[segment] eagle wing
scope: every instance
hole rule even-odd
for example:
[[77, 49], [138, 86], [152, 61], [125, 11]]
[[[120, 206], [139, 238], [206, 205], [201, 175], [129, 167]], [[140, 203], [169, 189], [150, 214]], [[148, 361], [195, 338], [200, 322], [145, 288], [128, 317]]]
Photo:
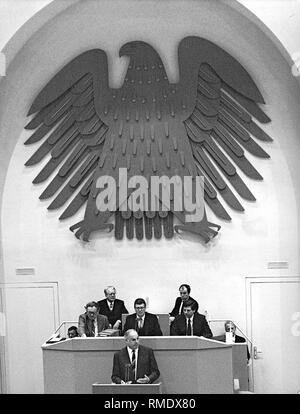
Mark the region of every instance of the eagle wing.
[[[231, 56], [218, 46], [207, 40], [196, 37], [189, 37], [182, 40], [179, 49], [179, 61], [182, 71], [187, 71], [190, 78], [190, 68], [196, 68], [197, 73], [192, 85], [183, 78], [181, 87], [189, 90], [188, 100], [191, 110], [189, 115], [184, 122], [199, 175], [204, 176], [204, 196], [206, 202], [218, 217], [227, 220], [231, 219], [228, 212], [218, 199], [218, 193], [222, 197], [226, 204], [236, 211], [243, 211], [244, 208], [232, 190], [233, 188], [239, 196], [248, 201], [255, 201], [255, 198], [239, 174], [237, 167], [247, 176], [255, 180], [262, 180], [263, 178], [247, 158], [246, 152], [260, 158], [269, 158], [269, 156], [256, 140], [267, 142], [272, 140], [253, 118], [262, 123], [270, 122], [269, 118], [260, 108], [259, 103], [265, 103], [257, 87], [245, 69]], [[189, 65], [185, 70], [183, 60]]]
[[34, 101], [27, 115], [35, 114], [25, 128], [29, 130], [35, 130], [25, 143], [25, 145], [33, 144], [43, 139], [43, 143], [25, 164], [27, 166], [35, 165], [50, 154], [50, 159], [32, 182], [35, 184], [44, 182], [57, 170], [56, 174], [39, 199], [48, 199], [57, 193], [56, 197], [48, 207], [49, 210], [56, 209], [62, 206], [79, 190], [77, 194], [60, 217], [61, 220], [71, 216], [87, 201], [92, 183], [92, 177], [100, 156], [108, 127], [101, 119], [99, 115], [107, 103], [108, 81], [107, 56], [105, 52], [99, 49], [93, 49], [80, 55], [74, 59], [56, 74], [42, 90]]

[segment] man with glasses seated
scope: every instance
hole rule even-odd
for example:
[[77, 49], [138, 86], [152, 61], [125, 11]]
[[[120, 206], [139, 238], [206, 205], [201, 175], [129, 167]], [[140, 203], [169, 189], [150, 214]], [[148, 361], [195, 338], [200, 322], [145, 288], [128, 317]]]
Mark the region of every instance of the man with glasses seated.
[[119, 299], [116, 299], [116, 290], [114, 286], [109, 286], [103, 290], [106, 298], [102, 300], [97, 302], [98, 308], [98, 313], [107, 316], [110, 324], [111, 328], [116, 329], [121, 329], [121, 322], [122, 314], [128, 314], [128, 312], [123, 301]]
[[100, 332], [101, 332], [109, 327], [109, 322], [107, 316], [102, 315], [97, 312], [97, 303], [93, 301], [88, 303], [87, 303], [85, 307], [86, 311], [85, 313], [79, 316], [78, 327], [78, 332], [81, 337], [95, 337], [99, 336]]
[[[245, 338], [240, 336], [236, 334], [236, 326], [232, 321], [228, 320], [224, 323], [225, 333], [222, 335], [216, 336], [212, 339], [228, 343], [244, 343], [246, 342]], [[250, 356], [248, 346], [247, 347], [247, 359], [249, 362]]]
[[125, 324], [123, 329], [123, 333], [130, 329], [137, 331], [139, 336], [162, 336], [162, 331], [161, 331], [157, 316], [153, 314], [146, 312], [146, 304], [145, 300], [141, 298], [137, 298], [134, 303], [135, 313], [127, 316]]

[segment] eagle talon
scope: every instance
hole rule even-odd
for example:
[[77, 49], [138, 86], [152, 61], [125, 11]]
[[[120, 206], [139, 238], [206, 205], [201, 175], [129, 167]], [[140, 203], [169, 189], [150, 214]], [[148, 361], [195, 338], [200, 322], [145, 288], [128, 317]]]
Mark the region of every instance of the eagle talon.
[[103, 229], [108, 228], [108, 233], [109, 233], [114, 229], [114, 225], [112, 224], [107, 224], [102, 227], [100, 228]]
[[81, 226], [84, 222], [85, 221], [81, 221], [73, 225], [69, 228], [72, 232], [76, 229], [81, 227]]
[[207, 222], [207, 223], [209, 227], [213, 227], [217, 228], [217, 233], [221, 228], [221, 226], [217, 224], [209, 222]]
[[101, 230], [108, 229], [108, 233], [109, 233], [114, 229], [114, 225], [110, 223], [106, 224], [103, 224], [93, 228], [88, 228], [88, 227], [84, 225], [84, 220], [70, 227], [70, 229], [72, 232], [76, 229], [78, 228], [78, 229], [75, 234], [76, 238], [79, 239], [81, 238], [81, 235], [83, 235], [82, 238], [83, 241], [89, 242], [89, 237], [92, 232], [96, 230]]
[[214, 223], [205, 223], [208, 225], [203, 225], [202, 221], [197, 223], [191, 223], [180, 225], [175, 225], [173, 229], [177, 232], [176, 233], [180, 234], [180, 230], [182, 231], [186, 231], [192, 233], [198, 234], [204, 241], [206, 243], [207, 243], [218, 234], [218, 231], [213, 230], [211, 227], [215, 227], [219, 230], [221, 226], [213, 224]]

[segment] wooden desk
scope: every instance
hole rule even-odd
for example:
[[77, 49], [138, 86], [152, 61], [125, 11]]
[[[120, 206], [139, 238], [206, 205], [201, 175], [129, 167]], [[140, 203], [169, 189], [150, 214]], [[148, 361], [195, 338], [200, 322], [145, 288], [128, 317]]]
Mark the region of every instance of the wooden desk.
[[[186, 394], [193, 393], [233, 393], [233, 382], [232, 345], [199, 337], [170, 336], [172, 337], [140, 337], [140, 343], [153, 349], [161, 374], [158, 380], [162, 385], [162, 393], [182, 393]], [[111, 382], [111, 378], [114, 353], [124, 347], [124, 337], [108, 337], [106, 338], [78, 338], [70, 339], [54, 344], [46, 344], [42, 346], [43, 356], [45, 393], [92, 393], [92, 384], [99, 383], [106, 384]]]
[[245, 391], [249, 391], [249, 377], [247, 361], [247, 343], [233, 343], [232, 346], [232, 353], [233, 375], [234, 378], [239, 379], [240, 390]]

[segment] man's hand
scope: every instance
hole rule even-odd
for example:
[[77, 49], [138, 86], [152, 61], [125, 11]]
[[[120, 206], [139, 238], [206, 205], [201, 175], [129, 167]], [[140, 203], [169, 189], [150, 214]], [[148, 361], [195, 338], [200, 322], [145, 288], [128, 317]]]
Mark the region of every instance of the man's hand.
[[137, 379], [137, 383], [144, 384], [146, 384], [150, 382], [150, 381], [149, 377], [145, 374], [143, 378], [141, 378]]
[[132, 382], [133, 381], [128, 381], [126, 382], [122, 380], [121, 379], [121, 384], [131, 384]]
[[119, 326], [121, 322], [120, 320], [117, 320], [113, 326], [113, 329], [119, 329]]
[[170, 326], [173, 321], [174, 321], [175, 317], [170, 316], [169, 319], [169, 324]]

